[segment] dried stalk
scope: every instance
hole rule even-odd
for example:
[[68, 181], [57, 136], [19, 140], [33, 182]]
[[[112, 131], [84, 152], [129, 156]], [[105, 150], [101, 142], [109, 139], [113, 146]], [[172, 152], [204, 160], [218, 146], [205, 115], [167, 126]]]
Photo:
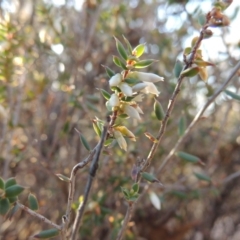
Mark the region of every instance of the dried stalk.
[[96, 147], [96, 151], [93, 157], [92, 163], [90, 168], [88, 180], [85, 190], [83, 198], [83, 202], [81, 203], [80, 204], [78, 208], [77, 215], [74, 222], [72, 231], [71, 240], [73, 240], [77, 239], [77, 235], [81, 222], [89, 195], [92, 185], [94, 179], [98, 168], [98, 164], [102, 148], [107, 135], [108, 127], [109, 126], [105, 125], [102, 133], [100, 142], [99, 143]]

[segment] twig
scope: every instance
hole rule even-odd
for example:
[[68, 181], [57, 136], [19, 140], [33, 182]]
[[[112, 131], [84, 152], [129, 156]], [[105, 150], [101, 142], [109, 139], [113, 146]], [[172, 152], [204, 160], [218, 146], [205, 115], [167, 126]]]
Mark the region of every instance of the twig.
[[108, 127], [106, 124], [102, 132], [101, 139], [99, 143], [96, 147], [96, 152], [93, 157], [92, 163], [89, 171], [89, 175], [87, 185], [86, 185], [83, 199], [82, 204], [81, 202], [78, 208], [77, 215], [74, 222], [72, 231], [71, 240], [75, 240], [77, 237], [77, 233], [81, 223], [82, 217], [83, 216], [86, 205], [89, 195], [92, 185], [92, 184], [98, 168], [98, 164], [101, 152], [105, 139], [107, 135]]
[[174, 154], [180, 145], [185, 139], [196, 124], [208, 107], [216, 98], [225, 88], [227, 85], [232, 79], [240, 68], [240, 60], [237, 65], [234, 68], [229, 76], [223, 84], [223, 85], [219, 87], [219, 88], [207, 102], [197, 114], [191, 123], [186, 130], [184, 134], [177, 142], [170, 152], [164, 160], [159, 168], [158, 167], [157, 173], [159, 174], [163, 169], [170, 159]]
[[[180, 75], [178, 79], [177, 84], [173, 93], [172, 97], [170, 98], [166, 114], [161, 124], [157, 137], [158, 142], [153, 144], [146, 160], [143, 166], [142, 167], [141, 171], [144, 171], [151, 163], [151, 161], [156, 151], [156, 150], [160, 143], [165, 132], [167, 124], [174, 106], [175, 102], [180, 91], [181, 86], [184, 78], [184, 76]], [[222, 86], [209, 100], [202, 109], [196, 116], [193, 121], [193, 126], [189, 125], [188, 131], [186, 131], [184, 135], [181, 139], [186, 135], [189, 134], [186, 132], [190, 131], [200, 117], [207, 108], [222, 91], [226, 86], [229, 81], [233, 78], [237, 71], [240, 67], [240, 62], [234, 69], [232, 73], [229, 78]], [[191, 53], [189, 60], [187, 61], [183, 71], [191, 67], [195, 58], [196, 53], [204, 37], [204, 33], [207, 28], [209, 27], [208, 23], [209, 19], [209, 15], [207, 15], [207, 21], [205, 25], [203, 27], [200, 32], [200, 35]], [[131, 218], [131, 214], [137, 202], [138, 201], [135, 201], [129, 206], [128, 207], [124, 220], [122, 227], [119, 233], [120, 235], [117, 239], [117, 240], [121, 240], [126, 230], [126, 227]], [[163, 163], [160, 167], [158, 172], [160, 172], [165, 165], [168, 161], [168, 160], [163, 162]], [[176, 152], [173, 150], [168, 154], [174, 154], [171, 152]], [[141, 179], [140, 177], [139, 182]]]
[[78, 170], [82, 168], [86, 165], [91, 161], [92, 161], [94, 155], [96, 151], [96, 146], [91, 152], [88, 157], [81, 162], [75, 165], [72, 170], [71, 173], [69, 185], [69, 189], [68, 202], [66, 212], [64, 216], [62, 217], [63, 221], [63, 229], [65, 229], [66, 230], [70, 221], [72, 209], [72, 204], [74, 196], [75, 189], [75, 185], [76, 177]]
[[129, 219], [130, 220], [133, 210], [134, 209], [133, 202], [130, 203], [129, 201], [127, 211], [125, 217], [121, 230], [120, 230], [116, 239], [117, 240], [121, 240], [127, 228], [128, 222], [130, 221], [125, 221], [125, 219]]
[[32, 210], [18, 202], [16, 204], [23, 210], [32, 216], [37, 218], [43, 222], [48, 224], [52, 226], [60, 231], [62, 230], [61, 226], [58, 225], [54, 223], [45, 217], [38, 213]]

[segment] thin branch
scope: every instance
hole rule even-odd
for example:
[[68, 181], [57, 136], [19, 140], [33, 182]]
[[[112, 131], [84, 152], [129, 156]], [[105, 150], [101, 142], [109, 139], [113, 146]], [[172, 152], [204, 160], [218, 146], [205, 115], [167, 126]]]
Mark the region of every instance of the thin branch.
[[130, 203], [129, 201], [127, 211], [125, 217], [121, 230], [120, 230], [116, 239], [117, 240], [121, 240], [124, 235], [125, 232], [127, 228], [128, 223], [130, 220], [134, 207], [133, 202]]
[[77, 237], [77, 235], [81, 222], [89, 195], [92, 185], [92, 184], [98, 168], [98, 164], [102, 148], [107, 135], [108, 127], [106, 124], [102, 132], [101, 139], [99, 143], [96, 147], [96, 152], [94, 155], [91, 166], [89, 171], [89, 175], [87, 185], [86, 185], [82, 203], [81, 202], [78, 208], [77, 215], [74, 222], [73, 227], [71, 238], [71, 240], [75, 240]]
[[[167, 123], [169, 119], [178, 95], [179, 94], [184, 77], [181, 74], [178, 79], [177, 84], [174, 91], [172, 96], [169, 101], [168, 107], [164, 118], [162, 122], [157, 136], [158, 142], [153, 144], [146, 160], [144, 164], [141, 169], [141, 171], [144, 171], [151, 163], [151, 161], [161, 141], [166, 129]], [[196, 116], [193, 121], [193, 126], [191, 126], [192, 124], [189, 125], [188, 131], [186, 131], [184, 135], [181, 139], [186, 135], [188, 134], [187, 132], [190, 131], [203, 113], [208, 107], [223, 90], [226, 86], [231, 80], [236, 73], [240, 67], [240, 62], [234, 69], [230, 76], [214, 95], [212, 96], [202, 109]], [[189, 60], [187, 61], [183, 71], [191, 67], [195, 58], [196, 53], [204, 37], [205, 30], [209, 27], [208, 23], [209, 19], [209, 15], [207, 15], [207, 21], [205, 25], [203, 27], [200, 32], [200, 35], [191, 53]], [[125, 216], [123, 224], [118, 236], [117, 240], [121, 240], [126, 230], [127, 225], [131, 218], [132, 213], [137, 201], [136, 201], [131, 204], [131, 206], [129, 205]], [[168, 161], [168, 160], [163, 162], [163, 163], [160, 167], [158, 172], [160, 172], [165, 165]], [[175, 149], [174, 148], [169, 154], [173, 154], [174, 151], [175, 153]], [[139, 178], [140, 182], [141, 178]]]
[[217, 97], [225, 88], [227, 85], [233, 78], [237, 72], [240, 68], [240, 60], [237, 65], [234, 68], [227, 79], [226, 80], [213, 95], [202, 108], [197, 114], [191, 123], [186, 130], [183, 136], [179, 139], [175, 145], [164, 160], [159, 168], [158, 167], [157, 173], [159, 174], [163, 169], [170, 159], [174, 154], [180, 145], [186, 138], [191, 131], [197, 123], [198, 121], [209, 106]]
[[23, 210], [32, 216], [37, 218], [43, 222], [48, 224], [52, 226], [60, 231], [62, 230], [61, 226], [58, 225], [54, 223], [45, 217], [38, 213], [30, 209], [24, 205], [20, 204], [22, 203], [17, 202], [16, 204]]
[[92, 161], [94, 155], [96, 151], [96, 146], [91, 152], [88, 157], [81, 162], [75, 165], [72, 170], [71, 173], [69, 185], [69, 189], [68, 202], [66, 212], [66, 214], [62, 217], [64, 222], [63, 223], [63, 228], [67, 229], [67, 227], [71, 217], [72, 207], [73, 200], [75, 191], [75, 185], [76, 177], [78, 170], [82, 168], [87, 165], [90, 161]]

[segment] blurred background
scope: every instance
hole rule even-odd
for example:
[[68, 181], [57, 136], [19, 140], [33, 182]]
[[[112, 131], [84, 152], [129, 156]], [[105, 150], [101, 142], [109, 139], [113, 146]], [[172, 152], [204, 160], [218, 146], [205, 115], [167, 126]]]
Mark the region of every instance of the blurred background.
[[[199, 34], [201, 18], [211, 9], [213, 2], [208, 0], [126, 0], [88, 0], [84, 1], [70, 0], [1, 0], [0, 45], [0, 174], [3, 178], [16, 177], [19, 184], [28, 187], [20, 197], [20, 202], [27, 205], [27, 196], [30, 191], [37, 196], [40, 207], [39, 212], [59, 225], [67, 207], [68, 184], [58, 179], [55, 174], [59, 173], [69, 176], [73, 166], [86, 157], [88, 153], [81, 143], [75, 128], [82, 132], [93, 149], [98, 139], [92, 127], [92, 120], [95, 116], [104, 121], [106, 114], [105, 101], [98, 88], [109, 91], [108, 78], [101, 64], [108, 66], [116, 72], [120, 70], [112, 63], [112, 56], [117, 54], [113, 35], [123, 42], [123, 34], [133, 46], [146, 42], [146, 49], [144, 57], [159, 60], [146, 70], [164, 77], [165, 81], [157, 84], [161, 93], [158, 99], [165, 110], [176, 83], [173, 71], [176, 59], [182, 60], [183, 49], [191, 45], [191, 39]], [[240, 123], [240, 103], [229, 98], [226, 94], [222, 93], [208, 109], [197, 125], [178, 150], [198, 156], [205, 163], [205, 167], [185, 162], [174, 156], [158, 177], [165, 187], [161, 188], [156, 184], [152, 184], [139, 202], [126, 234], [125, 240], [236, 240], [240, 239]], [[159, 128], [159, 123], [153, 113], [154, 96], [146, 96], [141, 106], [144, 112], [143, 119], [140, 123], [124, 120], [129, 129], [137, 135], [137, 143], [128, 142], [128, 151], [124, 152], [116, 145], [111, 146], [101, 158], [100, 165], [78, 239], [91, 240], [115, 240], [123, 219], [127, 205], [119, 187], [128, 187], [132, 186], [131, 170], [138, 157], [146, 158], [151, 145], [144, 132], [156, 135]], [[207, 83], [201, 81], [199, 77], [185, 79], [163, 139], [148, 171], [155, 172], [179, 138], [179, 121], [189, 125], [197, 112], [206, 102], [216, 89], [224, 82], [239, 59], [240, 54], [239, 9], [239, 1], [235, 0], [225, 13], [231, 21], [230, 26], [222, 28], [212, 28], [213, 36], [209, 39], [204, 40], [201, 46], [205, 60], [213, 62], [217, 66], [208, 68], [209, 77]], [[20, 210], [11, 221], [0, 216], [0, 238], [4, 240], [25, 240], [35, 233], [51, 227], [33, 218]], [[73, 208], [77, 208], [79, 198], [83, 193], [88, 174], [88, 166], [78, 173], [77, 186]], [[239, 73], [227, 88], [239, 94]], [[209, 176], [205, 180], [198, 176]], [[161, 210], [155, 209], [161, 203]], [[141, 188], [149, 183], [143, 182]]]

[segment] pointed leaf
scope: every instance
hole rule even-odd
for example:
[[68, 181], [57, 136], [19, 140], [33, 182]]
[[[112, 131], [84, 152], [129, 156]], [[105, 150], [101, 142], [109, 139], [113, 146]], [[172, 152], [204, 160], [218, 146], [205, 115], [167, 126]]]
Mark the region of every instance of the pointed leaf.
[[151, 191], [149, 194], [150, 200], [153, 206], [158, 210], [162, 209], [161, 208], [161, 202], [159, 197], [158, 197], [156, 193]]
[[5, 185], [4, 181], [0, 176], [0, 189], [4, 190], [5, 189]]
[[110, 78], [115, 75], [115, 72], [113, 70], [106, 66], [102, 65], [104, 67], [107, 74], [109, 78]]
[[5, 192], [5, 196], [8, 198], [10, 198], [18, 196], [24, 189], [25, 188], [19, 185], [12, 185], [14, 186], [10, 186], [9, 188], [6, 188]]
[[93, 120], [92, 123], [93, 121], [93, 126], [94, 130], [99, 137], [101, 136], [101, 131], [97, 123], [95, 123], [97, 122]]
[[69, 183], [70, 181], [69, 177], [65, 176], [61, 174], [54, 174], [61, 180]]
[[178, 132], [179, 136], [182, 136], [184, 133], [186, 129], [186, 121], [185, 117], [181, 117], [179, 121], [178, 128]]
[[121, 187], [121, 190], [125, 197], [126, 198], [128, 198], [130, 195], [129, 190], [127, 188]]
[[111, 96], [111, 94], [110, 94], [106, 91], [103, 89], [98, 89], [102, 92], [101, 93], [106, 100], [109, 100]]
[[145, 49], [145, 44], [141, 44], [139, 45], [133, 49], [132, 53], [134, 56], [139, 57], [144, 53]]
[[185, 152], [177, 152], [176, 155], [177, 156], [182, 159], [188, 162], [195, 163], [201, 163], [203, 164], [200, 159], [200, 158], [197, 157], [193, 155], [189, 154]]
[[213, 63], [205, 61], [198, 59], [193, 61], [195, 62], [194, 63], [199, 66], [202, 67], [211, 66], [215, 66]]
[[158, 141], [158, 139], [156, 138], [151, 134], [147, 132], [144, 133], [147, 138], [154, 143], [157, 143]]
[[115, 37], [116, 45], [117, 50], [121, 57], [126, 61], [128, 57], [125, 49], [120, 41]]
[[192, 67], [190, 68], [189, 68], [181, 72], [181, 76], [184, 77], [192, 77], [198, 74], [200, 69], [199, 67]]
[[59, 230], [57, 229], [48, 229], [50, 230], [46, 230], [42, 231], [39, 233], [33, 236], [34, 238], [43, 239], [51, 238], [59, 235]]
[[29, 194], [28, 198], [29, 208], [34, 211], [38, 210], [39, 206], [38, 208], [38, 202], [36, 196], [32, 194]]
[[198, 173], [194, 173], [194, 174], [199, 180], [208, 181], [206, 182], [211, 182], [211, 178], [205, 174]]
[[0, 215], [5, 215], [8, 211], [10, 207], [10, 204], [8, 198], [4, 198], [0, 199]]
[[128, 53], [131, 54], [132, 54], [132, 47], [129, 41], [127, 41], [129, 40], [124, 37], [126, 36], [123, 36], [123, 37], [128, 49]]
[[12, 197], [8, 198], [10, 203], [11, 203], [11, 204], [16, 202], [18, 198], [16, 197]]
[[199, 75], [204, 82], [208, 79], [208, 73], [206, 67], [201, 67], [199, 70]]
[[160, 102], [155, 99], [154, 107], [154, 111], [156, 116], [159, 121], [162, 121], [164, 119], [165, 115], [164, 111]]
[[143, 178], [148, 181], [152, 183], [157, 182], [161, 184], [162, 185], [160, 181], [152, 174], [146, 172], [142, 172], [141, 174], [142, 178]]
[[139, 185], [140, 184], [137, 183], [133, 184], [132, 188], [135, 193], [138, 193], [139, 189]]
[[147, 60], [143, 60], [138, 62], [133, 65], [135, 68], [144, 68], [149, 66], [154, 62], [156, 62], [156, 60], [149, 59]]
[[125, 78], [127, 79], [124, 79], [124, 83], [125, 82], [128, 84], [135, 84], [141, 82], [137, 79], [129, 78]]
[[15, 206], [10, 210], [6, 216], [6, 220], [7, 219], [11, 221], [13, 217], [17, 212], [19, 209], [19, 207], [16, 203]]
[[236, 100], [240, 101], [240, 95], [237, 94], [231, 91], [227, 90], [223, 91], [229, 96]]
[[182, 62], [178, 60], [177, 60], [174, 67], [174, 71], [173, 69], [175, 77], [178, 78], [179, 77], [181, 72], [183, 68]]
[[126, 66], [121, 59], [116, 56], [113, 56], [113, 61], [115, 64], [116, 65], [119, 67], [121, 67], [123, 69], [127, 70], [127, 67]]
[[85, 148], [89, 151], [91, 150], [91, 149], [88, 142], [87, 141], [83, 135], [79, 132], [81, 142]]
[[5, 188], [9, 188], [8, 187], [18, 184], [16, 182], [16, 179], [14, 178], [10, 178], [6, 180], [5, 184]]

